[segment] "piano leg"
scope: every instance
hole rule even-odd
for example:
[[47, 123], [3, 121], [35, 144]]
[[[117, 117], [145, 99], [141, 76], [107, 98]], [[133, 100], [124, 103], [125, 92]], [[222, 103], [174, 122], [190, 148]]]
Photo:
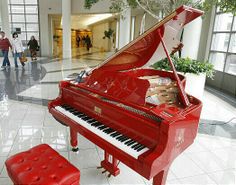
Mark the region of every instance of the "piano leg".
[[77, 132], [75, 131], [71, 128], [70, 129], [70, 136], [71, 140], [70, 141], [72, 148], [72, 150], [73, 152], [77, 152], [79, 150], [78, 147], [77, 136]]
[[[118, 160], [105, 151], [103, 152], [105, 152], [104, 155], [104, 159], [101, 163], [101, 167], [105, 169], [105, 171], [103, 173], [107, 171], [109, 172], [109, 173], [108, 177], [112, 176], [110, 175], [116, 176], [120, 173], [120, 169], [116, 166], [118, 166]], [[112, 162], [109, 161], [109, 157], [111, 156], [112, 158]]]
[[169, 168], [170, 167], [167, 168], [160, 172], [155, 176], [154, 175], [153, 181], [153, 185], [165, 185], [166, 183], [166, 179], [168, 174]]

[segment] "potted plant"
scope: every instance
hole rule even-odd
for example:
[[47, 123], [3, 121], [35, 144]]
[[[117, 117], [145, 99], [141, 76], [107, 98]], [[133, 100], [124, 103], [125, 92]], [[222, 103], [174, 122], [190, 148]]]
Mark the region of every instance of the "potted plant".
[[114, 43], [114, 29], [113, 31], [110, 27], [109, 29], [104, 31], [104, 34], [103, 39], [104, 39], [108, 38], [110, 41], [111, 48], [114, 49], [115, 48]]
[[[186, 84], [185, 91], [189, 94], [194, 96], [200, 99], [201, 100], [203, 95], [206, 77], [206, 76], [212, 78], [213, 78], [214, 74], [214, 70], [213, 65], [207, 62], [203, 62], [195, 60], [188, 58], [180, 58], [173, 56], [172, 55], [172, 60], [177, 71], [178, 72], [183, 74], [186, 78]], [[171, 68], [167, 59], [168, 58], [165, 58], [155, 63], [152, 67], [159, 70], [164, 70], [171, 71]]]

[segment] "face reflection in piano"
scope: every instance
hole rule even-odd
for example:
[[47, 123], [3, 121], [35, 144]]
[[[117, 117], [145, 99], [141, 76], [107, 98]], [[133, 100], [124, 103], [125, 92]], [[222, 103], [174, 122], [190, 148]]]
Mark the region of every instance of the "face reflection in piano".
[[[118, 161], [120, 161], [128, 166], [147, 179], [153, 178], [153, 185], [165, 184], [167, 173], [172, 161], [191, 144], [196, 136], [202, 106], [200, 101], [194, 97], [186, 94], [184, 90], [185, 82], [185, 77], [177, 74], [169, 55], [172, 51], [177, 49], [180, 43], [176, 38], [183, 26], [201, 15], [201, 11], [184, 6], [182, 6], [175, 11], [149, 30], [126, 46], [92, 70], [88, 71], [82, 71], [78, 77], [74, 80], [61, 81], [59, 86], [60, 90], [59, 97], [48, 104], [49, 110], [56, 119], [63, 124], [70, 127], [71, 144], [74, 150], [77, 150], [77, 133], [81, 134], [104, 150], [104, 159], [101, 163], [101, 167], [108, 171], [110, 174], [115, 176], [119, 174]], [[173, 70], [169, 72], [155, 70], [150, 68], [151, 65], [164, 57], [167, 57]], [[108, 159], [112, 156], [112, 160]]]

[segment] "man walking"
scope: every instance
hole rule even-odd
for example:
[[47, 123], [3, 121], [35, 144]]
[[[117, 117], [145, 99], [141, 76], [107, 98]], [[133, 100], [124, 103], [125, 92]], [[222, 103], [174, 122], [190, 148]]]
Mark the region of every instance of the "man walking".
[[1, 31], [0, 34], [0, 49], [2, 50], [3, 56], [4, 57], [3, 62], [1, 67], [3, 68], [10, 67], [10, 64], [8, 56], [9, 48], [13, 49], [12, 48], [11, 42], [10, 44], [8, 37], [7, 39], [5, 36], [5, 32]]

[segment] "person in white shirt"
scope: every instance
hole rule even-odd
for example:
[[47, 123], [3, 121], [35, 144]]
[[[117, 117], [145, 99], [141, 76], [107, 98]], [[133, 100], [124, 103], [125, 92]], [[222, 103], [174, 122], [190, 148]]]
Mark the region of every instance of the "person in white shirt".
[[[22, 41], [21, 41], [19, 37], [18, 39], [18, 35], [15, 31], [13, 34], [12, 47], [12, 49], [14, 57], [15, 67], [18, 68], [17, 59], [18, 56], [19, 60], [22, 56], [23, 50], [24, 52]], [[24, 67], [25, 64], [23, 63], [25, 62], [21, 62], [22, 66]]]

